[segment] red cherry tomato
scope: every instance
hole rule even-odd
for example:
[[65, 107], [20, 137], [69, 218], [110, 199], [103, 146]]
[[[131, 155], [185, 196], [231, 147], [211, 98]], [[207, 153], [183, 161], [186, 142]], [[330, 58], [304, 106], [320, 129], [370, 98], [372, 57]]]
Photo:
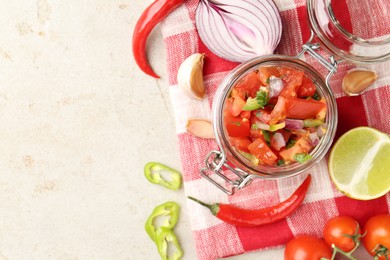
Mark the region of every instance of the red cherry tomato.
[[326, 243], [330, 246], [333, 244], [340, 249], [345, 252], [350, 252], [356, 245], [353, 236], [357, 240], [356, 243], [360, 238], [361, 230], [357, 221], [350, 217], [346, 216], [338, 216], [329, 220], [324, 227], [323, 232], [323, 236]]
[[364, 245], [369, 254], [378, 256], [378, 259], [382, 260], [386, 259], [390, 259], [390, 214], [381, 214], [372, 217], [367, 221], [362, 232], [366, 234], [362, 239]]
[[284, 255], [284, 260], [319, 260], [322, 258], [326, 258], [330, 259], [332, 257], [332, 253], [329, 247], [325, 242], [325, 241], [319, 238], [312, 236], [306, 235], [302, 235], [295, 238], [288, 242], [285, 248]]

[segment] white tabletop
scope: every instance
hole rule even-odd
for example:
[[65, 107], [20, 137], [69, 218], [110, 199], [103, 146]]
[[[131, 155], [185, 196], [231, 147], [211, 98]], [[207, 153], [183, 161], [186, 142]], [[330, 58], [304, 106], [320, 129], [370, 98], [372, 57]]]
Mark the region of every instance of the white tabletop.
[[[147, 161], [159, 161], [180, 170], [181, 166], [167, 81], [165, 52], [160, 30], [155, 30], [150, 38], [148, 52], [152, 66], [162, 79], [157, 80], [142, 73], [134, 63], [131, 48], [132, 32], [138, 16], [151, 1], [113, 0], [51, 1], [47, 0], [25, 1], [3, 1], [0, 12], [0, 121], [2, 126], [0, 132], [0, 259], [160, 259], [155, 246], [144, 231], [144, 223], [154, 207], [169, 200], [177, 201], [182, 207], [180, 220], [175, 229], [185, 253], [184, 259], [197, 259], [191, 232], [183, 189], [175, 192], [150, 184], [143, 175], [143, 167]], [[283, 259], [283, 249], [276, 249], [230, 258], [235, 259]]]

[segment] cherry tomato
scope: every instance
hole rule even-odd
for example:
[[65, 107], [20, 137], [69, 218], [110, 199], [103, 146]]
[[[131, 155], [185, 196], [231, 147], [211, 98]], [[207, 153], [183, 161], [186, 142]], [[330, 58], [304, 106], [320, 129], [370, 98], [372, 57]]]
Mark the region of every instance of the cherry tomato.
[[337, 216], [327, 221], [324, 227], [323, 232], [323, 236], [326, 243], [330, 246], [333, 244], [340, 249], [345, 252], [350, 252], [356, 245], [353, 236], [358, 240], [360, 240], [361, 230], [357, 221], [350, 217], [346, 216]]
[[317, 114], [323, 109], [326, 108], [326, 104], [322, 102], [311, 99], [308, 100], [304, 99], [287, 97], [286, 99], [285, 97], [286, 116], [290, 118], [301, 119], [316, 118]]
[[250, 152], [258, 158], [263, 162], [268, 165], [274, 165], [276, 162], [278, 158], [275, 154], [267, 144], [262, 138], [257, 138], [254, 142], [250, 144], [248, 148]]
[[298, 87], [297, 94], [298, 97], [301, 98], [309, 97], [314, 95], [316, 90], [316, 86], [308, 76], [304, 75], [302, 80], [302, 84]]
[[380, 214], [370, 218], [366, 223], [363, 230], [363, 235], [365, 232], [365, 236], [362, 239], [364, 245], [367, 251], [373, 256], [377, 255], [379, 260], [390, 259], [390, 214]]
[[330, 259], [332, 257], [332, 253], [329, 247], [325, 242], [325, 241], [319, 238], [313, 236], [305, 235], [301, 235], [289, 241], [286, 245], [284, 253], [284, 260], [318, 260], [324, 258]]

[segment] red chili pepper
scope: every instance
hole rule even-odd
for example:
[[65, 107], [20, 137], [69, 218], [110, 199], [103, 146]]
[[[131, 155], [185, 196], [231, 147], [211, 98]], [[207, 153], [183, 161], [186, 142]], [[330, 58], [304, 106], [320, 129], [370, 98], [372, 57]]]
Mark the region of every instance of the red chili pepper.
[[143, 71], [147, 74], [156, 78], [160, 78], [153, 70], [150, 66], [147, 59], [146, 54], [146, 43], [149, 35], [156, 25], [161, 21], [172, 11], [186, 0], [155, 0], [151, 5], [146, 8], [138, 20], [134, 30], [132, 45], [133, 49], [133, 54], [136, 62], [141, 69]]
[[189, 198], [210, 209], [211, 213], [223, 221], [236, 226], [245, 227], [251, 227], [278, 222], [286, 217], [298, 208], [304, 199], [311, 181], [311, 175], [308, 175], [304, 181], [292, 195], [286, 200], [276, 205], [266, 208], [254, 210], [239, 208], [229, 204], [216, 203], [214, 204], [207, 204], [194, 198], [189, 196]]

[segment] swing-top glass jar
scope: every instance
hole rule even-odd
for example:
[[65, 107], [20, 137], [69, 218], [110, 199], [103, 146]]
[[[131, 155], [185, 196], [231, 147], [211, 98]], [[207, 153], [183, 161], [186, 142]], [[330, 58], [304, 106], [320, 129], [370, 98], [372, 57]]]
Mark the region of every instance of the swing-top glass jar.
[[[236, 189], [242, 188], [249, 184], [253, 178], [273, 179], [293, 176], [308, 170], [323, 158], [331, 146], [336, 132], [338, 121], [337, 106], [335, 98], [329, 84], [329, 79], [336, 70], [338, 62], [345, 61], [356, 63], [369, 63], [380, 62], [390, 59], [390, 18], [386, 15], [390, 8], [390, 4], [380, 4], [384, 1], [369, 0], [361, 1], [357, 4], [352, 0], [343, 1], [335, 0], [307, 0], [307, 12], [312, 31], [311, 39], [303, 46], [301, 53], [294, 57], [279, 55], [262, 56], [241, 64], [227, 75], [220, 84], [214, 98], [212, 111], [214, 132], [220, 150], [210, 152], [205, 161], [206, 167], [201, 170], [202, 175], [227, 194], [233, 194]], [[224, 112], [226, 108], [227, 100], [230, 96], [233, 89], [244, 77], [262, 67], [284, 67], [303, 72], [315, 85], [318, 93], [326, 104], [326, 116], [324, 121], [327, 130], [316, 145], [310, 152], [310, 159], [302, 163], [292, 163], [285, 165], [274, 166], [255, 164], [232, 144], [224, 122]], [[308, 53], [328, 69], [329, 73], [325, 78], [315, 69], [305, 62], [299, 59], [304, 53]], [[376, 9], [377, 17], [364, 17], [360, 18], [346, 17], [344, 13], [337, 13], [344, 8], [349, 8], [351, 15], [362, 16], [368, 7]], [[329, 60], [319, 55], [317, 51], [322, 46], [332, 54]], [[373, 30], [379, 26], [371, 26], [373, 20], [383, 23], [383, 28], [379, 30]], [[359, 23], [352, 28], [359, 28], [352, 32], [351, 19]], [[319, 43], [313, 43], [315, 38]]]

